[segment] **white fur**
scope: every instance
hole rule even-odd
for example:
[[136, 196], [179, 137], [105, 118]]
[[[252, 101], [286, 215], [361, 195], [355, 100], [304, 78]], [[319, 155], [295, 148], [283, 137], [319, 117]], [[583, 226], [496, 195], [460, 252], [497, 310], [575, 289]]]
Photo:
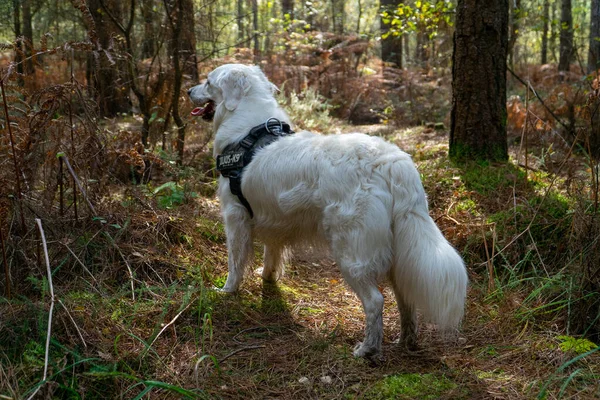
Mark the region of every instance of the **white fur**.
[[[252, 238], [261, 239], [265, 244], [263, 279], [275, 280], [282, 274], [284, 249], [292, 245], [308, 243], [328, 245], [345, 279], [361, 300], [366, 314], [366, 339], [355, 348], [355, 356], [376, 356], [381, 352], [383, 298], [377, 284], [384, 279], [391, 280], [401, 314], [402, 330], [401, 343], [412, 348], [416, 342], [416, 308], [428, 320], [447, 330], [456, 329], [462, 319], [468, 279], [462, 258], [447, 241], [429, 215], [426, 196], [418, 173], [409, 155], [382, 139], [361, 134], [350, 134], [321, 136], [304, 131], [277, 141], [258, 151], [243, 173], [242, 190], [254, 212], [253, 219], [235, 195], [231, 195], [228, 178], [219, 177], [219, 194], [226, 230], [229, 259], [229, 274], [223, 290], [230, 292], [238, 290], [244, 275], [244, 270], [252, 255]], [[190, 96], [195, 103], [201, 104], [212, 98], [217, 105], [214, 121], [215, 137], [214, 154], [220, 154], [226, 145], [240, 140], [254, 127], [273, 117], [289, 122], [288, 117], [273, 98], [273, 88], [259, 68], [241, 65], [223, 65], [210, 73], [207, 82], [190, 89]]]

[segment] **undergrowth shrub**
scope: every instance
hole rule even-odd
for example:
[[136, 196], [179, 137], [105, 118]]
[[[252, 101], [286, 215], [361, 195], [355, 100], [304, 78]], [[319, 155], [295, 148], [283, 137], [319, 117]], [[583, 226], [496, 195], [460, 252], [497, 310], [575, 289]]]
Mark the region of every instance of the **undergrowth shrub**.
[[292, 92], [286, 96], [283, 91], [278, 97], [278, 101], [285, 109], [288, 113], [291, 120], [299, 130], [317, 131], [327, 133], [330, 128], [333, 120], [329, 113], [333, 107], [327, 100], [315, 90], [310, 88], [300, 93]]

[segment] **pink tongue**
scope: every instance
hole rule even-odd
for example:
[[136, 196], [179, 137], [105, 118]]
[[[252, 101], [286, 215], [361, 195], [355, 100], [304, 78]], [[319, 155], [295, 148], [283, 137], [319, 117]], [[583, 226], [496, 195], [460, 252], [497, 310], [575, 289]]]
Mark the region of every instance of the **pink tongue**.
[[205, 111], [205, 107], [196, 107], [191, 111], [191, 115], [194, 116], [201, 116], [204, 112]]

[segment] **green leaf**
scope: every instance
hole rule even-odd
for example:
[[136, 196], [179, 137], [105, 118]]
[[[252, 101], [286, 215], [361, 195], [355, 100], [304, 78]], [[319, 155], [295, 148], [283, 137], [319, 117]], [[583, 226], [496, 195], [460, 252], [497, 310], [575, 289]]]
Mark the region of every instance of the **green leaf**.
[[170, 181], [161, 185], [153, 191], [153, 194], [156, 194], [166, 189], [170, 189], [172, 190], [176, 189], [176, 182], [172, 181]]

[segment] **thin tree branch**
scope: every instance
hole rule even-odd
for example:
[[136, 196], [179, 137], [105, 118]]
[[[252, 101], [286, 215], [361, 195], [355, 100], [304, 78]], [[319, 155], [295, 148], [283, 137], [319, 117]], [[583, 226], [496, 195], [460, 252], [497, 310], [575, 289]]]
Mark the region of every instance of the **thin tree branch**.
[[45, 357], [43, 375], [42, 380], [39, 385], [33, 393], [28, 399], [29, 400], [34, 397], [46, 381], [49, 361], [49, 349], [51, 334], [52, 321], [55, 298], [52, 280], [52, 273], [50, 265], [46, 240], [41, 220], [37, 217], [35, 221], [39, 229], [41, 239], [44, 251], [48, 282], [51, 299], [48, 322], [45, 351]]
[[12, 157], [15, 171], [15, 180], [16, 184], [17, 196], [20, 212], [21, 227], [21, 231], [25, 233], [25, 223], [23, 210], [22, 203], [22, 196], [20, 178], [20, 172], [17, 161], [16, 157], [17, 157], [15, 149], [14, 140], [11, 127], [8, 109], [7, 100], [4, 87], [4, 81], [8, 76], [8, 74], [0, 80], [0, 88], [2, 96], [5, 115], [5, 122], [7, 127], [7, 131], [9, 135], [12, 153]]
[[58, 300], [59, 304], [64, 308], [69, 318], [73, 324], [85, 348], [87, 348], [87, 344], [85, 341], [79, 328], [75, 322], [69, 311], [62, 301], [59, 298]]
[[526, 82], [515, 73], [511, 68], [507, 66], [507, 70], [521, 83], [525, 86], [528, 87], [544, 107], [558, 123], [564, 127], [568, 132], [572, 129], [569, 127], [559, 119], [549, 107], [545, 104], [543, 100], [529, 82]]
[[74, 180], [81, 192], [88, 206], [92, 212], [93, 216], [96, 216], [96, 211], [89, 199], [85, 190], [76, 175], [66, 155], [64, 153], [59, 155], [59, 157], [63, 159], [67, 168], [72, 176]]
[[10, 274], [9, 267], [6, 254], [6, 249], [4, 241], [4, 237], [2, 231], [2, 227], [0, 223], [0, 242], [4, 267], [5, 275], [5, 295], [7, 299], [11, 300], [11, 289]]
[[190, 301], [190, 303], [186, 306], [167, 324], [163, 327], [152, 341], [148, 346], [149, 349], [155, 342], [162, 333], [179, 318], [180, 315], [188, 309], [193, 302], [194, 301]]

